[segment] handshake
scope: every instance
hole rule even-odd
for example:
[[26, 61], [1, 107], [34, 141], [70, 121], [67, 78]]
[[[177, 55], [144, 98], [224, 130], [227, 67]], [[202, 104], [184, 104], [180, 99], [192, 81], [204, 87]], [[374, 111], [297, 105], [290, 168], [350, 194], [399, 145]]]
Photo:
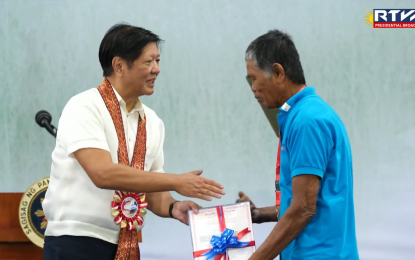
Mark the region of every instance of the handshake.
[[[223, 185], [219, 183], [201, 176], [202, 170], [194, 171], [177, 175], [175, 191], [180, 194], [187, 197], [196, 198], [208, 201], [212, 201], [212, 197], [220, 199], [225, 193]], [[239, 194], [239, 198], [235, 201], [238, 203], [245, 202], [249, 202], [253, 223], [274, 222], [278, 220], [279, 214], [279, 207], [273, 206], [269, 207], [257, 208], [251, 200], [242, 190]], [[200, 206], [195, 203], [190, 201], [186, 201], [186, 209], [192, 209], [196, 213], [200, 207]], [[186, 224], [187, 224], [187, 221], [181, 221]]]

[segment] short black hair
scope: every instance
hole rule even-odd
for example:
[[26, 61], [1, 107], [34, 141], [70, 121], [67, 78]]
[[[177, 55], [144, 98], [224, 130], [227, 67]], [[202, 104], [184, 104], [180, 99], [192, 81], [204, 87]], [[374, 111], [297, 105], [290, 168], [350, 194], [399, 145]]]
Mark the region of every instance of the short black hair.
[[300, 60], [300, 57], [294, 43], [291, 38], [291, 36], [279, 30], [270, 30], [265, 34], [258, 37], [248, 46], [245, 56], [245, 60], [253, 60], [257, 67], [267, 73], [275, 72], [273, 65], [275, 63], [279, 63], [284, 68], [286, 76], [294, 83], [299, 84], [306, 84], [304, 74]]
[[117, 56], [125, 60], [129, 67], [140, 56], [145, 46], [146, 46], [150, 43], [156, 43], [158, 47], [162, 41], [159, 36], [150, 31], [143, 28], [134, 26], [124, 23], [118, 23], [109, 29], [102, 40], [99, 49], [99, 59], [103, 72], [103, 76], [110, 76], [113, 72], [112, 62], [113, 58]]

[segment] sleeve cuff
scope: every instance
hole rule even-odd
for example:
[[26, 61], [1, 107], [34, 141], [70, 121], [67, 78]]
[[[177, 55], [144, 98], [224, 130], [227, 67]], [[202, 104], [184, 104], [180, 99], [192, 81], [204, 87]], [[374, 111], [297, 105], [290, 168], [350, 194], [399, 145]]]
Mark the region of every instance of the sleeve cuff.
[[150, 172], [165, 173], [163, 168], [157, 168], [155, 169], [150, 169]]
[[319, 178], [323, 178], [323, 176], [324, 172], [321, 170], [317, 168], [309, 167], [301, 167], [294, 169], [291, 173], [291, 178], [292, 178], [298, 175], [307, 174], [315, 175], [321, 177]]
[[72, 144], [67, 147], [67, 154], [69, 157], [73, 157], [73, 153], [77, 151], [78, 150], [85, 148], [96, 148], [108, 151], [109, 153], [109, 148], [107, 143], [106, 142], [95, 139], [89, 139], [85, 140], [82, 140]]

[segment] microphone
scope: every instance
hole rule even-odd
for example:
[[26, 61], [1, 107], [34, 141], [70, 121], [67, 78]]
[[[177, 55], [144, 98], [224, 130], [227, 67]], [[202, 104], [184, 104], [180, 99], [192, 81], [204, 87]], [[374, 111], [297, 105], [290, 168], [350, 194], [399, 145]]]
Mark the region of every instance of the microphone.
[[37, 124], [41, 127], [44, 127], [50, 134], [56, 138], [57, 132], [57, 128], [51, 124], [52, 118], [51, 114], [49, 112], [42, 110], [35, 115], [35, 120]]

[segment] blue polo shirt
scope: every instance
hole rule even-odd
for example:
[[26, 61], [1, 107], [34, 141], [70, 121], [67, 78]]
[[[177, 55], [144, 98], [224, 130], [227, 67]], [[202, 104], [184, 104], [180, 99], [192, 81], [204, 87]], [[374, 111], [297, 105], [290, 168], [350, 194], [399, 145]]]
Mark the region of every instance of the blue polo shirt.
[[292, 177], [303, 174], [310, 174], [318, 176], [321, 180], [318, 194], [316, 214], [299, 236], [280, 254], [281, 260], [359, 260], [356, 238], [353, 193], [353, 176], [351, 147], [345, 127], [336, 112], [316, 94], [314, 87], [306, 87], [291, 98], [280, 108], [280, 112], [277, 116], [281, 133], [280, 178], [281, 200], [280, 212], [281, 217], [290, 205], [292, 198]]

